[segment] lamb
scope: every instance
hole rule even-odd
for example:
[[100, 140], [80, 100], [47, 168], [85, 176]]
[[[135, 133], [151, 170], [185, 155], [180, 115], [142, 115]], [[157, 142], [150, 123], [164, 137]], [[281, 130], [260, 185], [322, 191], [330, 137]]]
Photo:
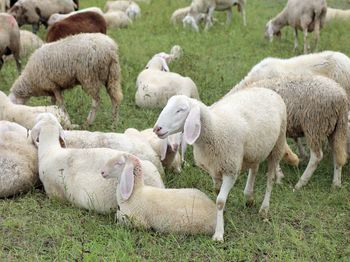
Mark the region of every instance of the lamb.
[[299, 0], [288, 0], [286, 7], [274, 18], [269, 21], [266, 25], [265, 33], [265, 37], [269, 38], [271, 43], [274, 35], [281, 36], [281, 30], [284, 26], [289, 25], [294, 28], [294, 49], [296, 50], [298, 47], [298, 29], [303, 31], [304, 39], [304, 53], [306, 54], [308, 50], [307, 37], [308, 32], [314, 32], [315, 43], [314, 46], [314, 50], [317, 51], [318, 44], [320, 32], [325, 22], [327, 10], [327, 5], [326, 0], [313, 0], [309, 1]]
[[135, 19], [141, 15], [141, 10], [139, 6], [139, 5], [132, 1], [126, 0], [121, 0], [117, 1], [107, 1], [105, 7], [105, 13], [117, 11], [122, 11], [126, 13], [130, 19], [134, 20]]
[[15, 19], [11, 15], [4, 13], [0, 13], [0, 29], [1, 27], [0, 34], [0, 71], [4, 63], [3, 56], [13, 54], [15, 59], [18, 73], [20, 73], [21, 69], [20, 54], [20, 35], [19, 28]]
[[77, 13], [62, 20], [56, 23], [49, 28], [47, 36], [47, 42], [53, 42], [66, 37], [70, 35], [74, 35], [82, 33], [99, 33], [106, 34], [107, 26], [106, 22], [103, 16], [95, 12], [87, 11], [89, 12], [85, 12]]
[[53, 24], [66, 18], [75, 14], [85, 12], [94, 12], [100, 14], [102, 17], [104, 14], [100, 8], [96, 7], [90, 7], [88, 8], [82, 9], [77, 11], [71, 12], [67, 14], [63, 14], [57, 13], [51, 15], [47, 23], [49, 25], [47, 26], [52, 26]]
[[35, 186], [38, 180], [38, 167], [37, 150], [28, 138], [27, 131], [24, 127], [14, 123], [6, 121], [0, 121], [0, 198], [9, 197], [21, 193], [27, 192], [34, 186]]
[[25, 24], [32, 24], [32, 31], [36, 34], [39, 29], [40, 23], [41, 23], [47, 26], [47, 22], [50, 16], [55, 13], [59, 13], [64, 14], [72, 12], [76, 8], [76, 4], [71, 0], [44, 0], [46, 1], [38, 0], [20, 0], [9, 9], [8, 13], [14, 16], [17, 22], [20, 27]]
[[171, 51], [170, 55], [165, 53], [161, 53], [154, 55], [150, 61], [147, 64], [145, 68], [138, 76], [136, 82], [137, 92], [136, 90], [135, 98], [136, 106], [148, 108], [163, 107], [171, 96], [180, 94], [199, 99], [197, 87], [190, 77], [184, 77], [179, 74], [170, 71], [167, 64], [180, 56], [179, 52], [180, 48], [179, 46], [174, 46]]
[[[63, 200], [67, 200], [77, 206], [83, 208], [96, 211], [100, 213], [107, 213], [117, 208], [117, 199], [115, 195], [116, 188], [115, 181], [105, 180], [100, 176], [100, 171], [110, 159], [125, 153], [125, 152], [104, 148], [82, 149], [62, 148], [59, 140], [64, 141], [63, 131], [55, 118], [50, 117], [46, 114], [37, 118], [37, 123], [32, 130], [31, 134], [33, 138], [39, 137], [38, 148], [39, 170], [39, 177], [44, 186], [45, 191], [50, 198], [54, 196]], [[146, 175], [151, 186], [159, 186], [164, 187], [160, 176], [156, 168], [149, 161], [142, 161], [141, 165], [148, 171]]]
[[[323, 156], [322, 145], [324, 140], [328, 139], [332, 152], [334, 160], [334, 166], [333, 187], [341, 187], [341, 171], [347, 160], [347, 149], [346, 149], [348, 133], [348, 101], [346, 93], [337, 83], [330, 79], [322, 76], [310, 76], [294, 77], [282, 77], [259, 81], [252, 84], [248, 87], [265, 87], [277, 92], [282, 97], [286, 104], [288, 116], [287, 131], [287, 136], [296, 139], [305, 136], [307, 144], [310, 149], [310, 159], [306, 169], [301, 177], [295, 187], [296, 190], [307, 184], [316, 168]], [[237, 88], [236, 92], [241, 89]], [[279, 176], [278, 180], [282, 179]]]
[[123, 28], [127, 27], [133, 23], [132, 21], [125, 12], [119, 11], [112, 11], [114, 12], [109, 12], [104, 14], [103, 16], [107, 24], [107, 28]]
[[66, 128], [71, 129], [76, 127], [76, 125], [72, 125], [70, 119], [66, 113], [56, 106], [29, 106], [13, 104], [9, 99], [4, 93], [0, 91], [0, 120], [6, 120], [15, 122], [23, 126], [28, 129], [31, 129], [35, 124], [35, 120], [37, 116], [41, 113], [48, 112], [52, 114], [59, 119], [59, 122]]
[[51, 96], [54, 102], [58, 102], [59, 106], [64, 109], [63, 97], [61, 93], [64, 89], [71, 88], [80, 83], [85, 92], [92, 96], [92, 105], [87, 121], [91, 125], [95, 118], [97, 109], [100, 103], [99, 89], [102, 84], [106, 86], [107, 93], [110, 97], [112, 102], [113, 122], [116, 122], [118, 109], [123, 97], [122, 90], [120, 84], [120, 69], [117, 51], [118, 51], [116, 43], [109, 37], [103, 34], [97, 33], [92, 33], [70, 36], [54, 43], [46, 44], [32, 54], [23, 72], [10, 89], [10, 97], [12, 102], [22, 104], [32, 96]]
[[[113, 159], [117, 164], [113, 168], [107, 167], [103, 168], [101, 174], [105, 178], [117, 178], [118, 182], [116, 193], [119, 206], [116, 216], [119, 222], [124, 223], [131, 222], [137, 227], [141, 227], [161, 232], [171, 232], [193, 234], [205, 233], [211, 235], [214, 231], [216, 222], [215, 211], [215, 204], [203, 193], [196, 189], [166, 189], [144, 186], [144, 173], [146, 170], [142, 167], [139, 159], [134, 156], [122, 154]], [[106, 179], [110, 181], [115, 179]], [[121, 173], [121, 176], [116, 175]], [[126, 220], [127, 217], [130, 221]]]
[[283, 154], [286, 141], [286, 125], [287, 120], [286, 107], [281, 97], [276, 93], [270, 90], [262, 88], [249, 88], [226, 96], [211, 106], [206, 106], [197, 100], [181, 95], [171, 97], [159, 116], [154, 129], [159, 138], [164, 138], [174, 133], [183, 131], [183, 142], [194, 146], [193, 152], [196, 165], [206, 170], [212, 177], [215, 189], [220, 191], [216, 201], [217, 213], [217, 223], [213, 239], [217, 241], [223, 241], [224, 227], [223, 212], [228, 195], [241, 171], [250, 169], [244, 193], [248, 204], [252, 204], [255, 177], [260, 163], [266, 159], [268, 168], [266, 193], [259, 212], [264, 216], [268, 212], [270, 197], [279, 162]]
[[206, 23], [205, 30], [208, 30], [212, 25], [212, 16], [214, 11], [227, 11], [227, 24], [230, 24], [232, 19], [232, 6], [237, 5], [238, 11], [242, 11], [243, 23], [246, 27], [246, 17], [245, 8], [246, 0], [193, 0], [191, 4], [189, 12], [183, 20], [184, 26], [189, 25], [198, 32], [199, 30], [198, 25], [199, 21], [203, 18], [202, 14], [206, 14]]
[[350, 10], [345, 10], [330, 8], [328, 6], [327, 11], [325, 22], [328, 23], [331, 21], [336, 19], [349, 21], [350, 19]]

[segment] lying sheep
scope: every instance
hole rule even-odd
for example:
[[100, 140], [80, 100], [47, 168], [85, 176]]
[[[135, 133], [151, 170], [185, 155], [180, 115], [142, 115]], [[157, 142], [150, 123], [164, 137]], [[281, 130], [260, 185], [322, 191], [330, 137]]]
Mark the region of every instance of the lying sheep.
[[112, 11], [114, 12], [109, 12], [104, 14], [103, 16], [106, 22], [107, 26], [107, 28], [123, 28], [127, 27], [133, 23], [132, 21], [125, 12], [121, 11]]
[[208, 30], [212, 25], [212, 16], [214, 11], [227, 11], [227, 24], [230, 24], [232, 20], [232, 7], [237, 4], [238, 11], [242, 11], [243, 23], [246, 27], [246, 17], [245, 8], [246, 0], [192, 0], [189, 12], [183, 20], [184, 26], [189, 25], [198, 32], [199, 30], [198, 25], [199, 21], [203, 18], [202, 14], [206, 14], [206, 23], [205, 30]]
[[21, 0], [9, 9], [8, 13], [12, 15], [16, 18], [17, 22], [20, 27], [25, 24], [32, 24], [32, 31], [36, 34], [39, 29], [40, 23], [41, 23], [47, 26], [47, 22], [50, 16], [55, 13], [59, 13], [64, 14], [72, 12], [76, 8], [76, 4], [71, 0], [44, 0], [46, 1], [38, 0]]
[[38, 166], [37, 151], [29, 138], [28, 140], [27, 130], [23, 127], [14, 123], [6, 121], [0, 121], [0, 198], [9, 197], [21, 193], [27, 192], [34, 186], [35, 186], [38, 180]]
[[82, 9], [78, 11], [71, 12], [67, 14], [63, 14], [57, 13], [51, 15], [47, 23], [49, 25], [47, 26], [52, 26], [53, 24], [62, 20], [68, 17], [78, 13], [87, 12], [94, 12], [100, 14], [102, 17], [104, 14], [100, 8], [96, 7], [90, 7], [88, 8]]
[[23, 126], [28, 129], [31, 129], [35, 124], [35, 120], [37, 116], [41, 113], [48, 112], [52, 114], [59, 119], [59, 122], [66, 128], [70, 129], [76, 127], [75, 125], [72, 125], [68, 116], [66, 113], [56, 106], [37, 106], [31, 107], [33, 106], [17, 105], [12, 103], [9, 99], [4, 93], [0, 91], [0, 120], [6, 120], [15, 122]]
[[122, 11], [126, 13], [130, 19], [135, 19], [141, 15], [141, 10], [139, 6], [139, 5], [132, 1], [124, 0], [121, 0], [117, 1], [107, 1], [105, 7], [105, 13], [117, 11]]
[[4, 63], [3, 56], [7, 56], [13, 54], [15, 59], [18, 73], [20, 73], [21, 69], [20, 54], [20, 34], [18, 26], [15, 19], [11, 15], [4, 13], [0, 13], [0, 67], [0, 71]]
[[247, 199], [248, 203], [252, 204], [255, 177], [260, 163], [266, 159], [268, 167], [266, 193], [259, 212], [264, 215], [268, 212], [270, 197], [279, 162], [283, 154], [286, 141], [286, 125], [287, 120], [286, 107], [281, 97], [276, 93], [270, 90], [262, 88], [250, 88], [226, 96], [209, 107], [198, 101], [182, 95], [171, 97], [159, 116], [154, 129], [159, 138], [164, 138], [177, 132], [183, 132], [183, 142], [194, 146], [193, 153], [196, 164], [206, 170], [211, 176], [214, 182], [215, 189], [220, 191], [216, 201], [217, 211], [217, 221], [215, 233], [212, 239], [223, 242], [224, 226], [223, 212], [228, 195], [241, 171], [249, 168], [249, 173], [244, 193]]
[[[123, 223], [131, 221], [135, 226], [150, 229], [161, 232], [177, 232], [191, 234], [197, 234], [202, 233], [213, 234], [216, 222], [215, 209], [215, 204], [203, 193], [196, 189], [166, 189], [144, 186], [144, 175], [147, 170], [142, 167], [139, 159], [134, 156], [124, 154], [116, 157], [112, 160], [119, 163], [112, 168], [108, 166], [102, 169], [101, 175], [105, 178], [114, 178], [118, 177], [117, 194], [119, 209], [116, 216], [119, 222]], [[122, 173], [119, 177], [116, 175]]]
[[[50, 198], [54, 196], [63, 200], [67, 200], [77, 206], [83, 208], [96, 211], [100, 213], [107, 213], [117, 208], [117, 199], [115, 195], [116, 187], [115, 181], [106, 180], [101, 177], [100, 171], [112, 157], [117, 157], [125, 152], [104, 148], [80, 149], [62, 148], [59, 140], [64, 141], [64, 134], [56, 119], [46, 115], [38, 117], [37, 122], [31, 133], [32, 137], [39, 137], [38, 146], [39, 172], [39, 177], [44, 186], [45, 191]], [[162, 180], [156, 168], [149, 161], [142, 161], [141, 165], [148, 171], [145, 175], [150, 183], [149, 186], [159, 186], [164, 187]]]
[[53, 98], [53, 102], [57, 101], [61, 108], [64, 109], [63, 95], [60, 93], [65, 89], [71, 88], [80, 83], [84, 91], [91, 95], [93, 99], [91, 109], [87, 121], [91, 125], [95, 118], [97, 109], [100, 103], [100, 98], [99, 93], [101, 85], [105, 85], [112, 102], [113, 118], [114, 123], [117, 119], [117, 111], [123, 97], [120, 85], [120, 69], [118, 57], [118, 51], [116, 43], [106, 35], [98, 33], [73, 35], [54, 43], [46, 44], [32, 54], [23, 72], [13, 85], [11, 89], [10, 99], [15, 103], [23, 103], [32, 96], [45, 96], [49, 95]]
[[327, 4], [325, 0], [312, 0], [308, 1], [302, 0], [288, 0], [286, 7], [274, 18], [269, 21], [266, 25], [265, 33], [265, 37], [269, 38], [271, 43], [274, 35], [281, 35], [281, 30], [284, 26], [289, 25], [294, 28], [294, 49], [296, 50], [298, 47], [298, 29], [303, 31], [304, 39], [304, 53], [307, 53], [308, 44], [307, 43], [307, 36], [308, 32], [314, 32], [315, 39], [314, 50], [317, 51], [318, 44], [320, 31], [324, 24], [326, 18], [327, 8]]
[[350, 10], [345, 10], [330, 8], [328, 6], [327, 11], [325, 22], [327, 22], [327, 23], [333, 20], [343, 20], [350, 21]]
[[106, 34], [107, 27], [106, 22], [103, 16], [95, 12], [87, 11], [89, 12], [85, 12], [77, 13], [62, 20], [56, 23], [49, 28], [47, 35], [47, 42], [53, 42], [71, 35], [74, 35], [82, 33], [101, 33]]
[[271, 89], [277, 92], [282, 97], [286, 104], [288, 117], [287, 130], [287, 136], [296, 139], [305, 136], [307, 144], [310, 149], [310, 159], [306, 169], [296, 185], [294, 189], [299, 189], [307, 183], [323, 157], [322, 145], [325, 140], [329, 141], [334, 159], [334, 166], [333, 187], [341, 187], [341, 171], [347, 160], [347, 155], [346, 148], [348, 132], [348, 101], [346, 93], [337, 83], [330, 79], [322, 76], [304, 76], [302, 77], [282, 77], [259, 81], [252, 84], [248, 87], [263, 87]]
[[167, 64], [176, 58], [180, 56], [179, 51], [175, 50], [180, 50], [178, 46], [174, 46], [171, 51], [170, 55], [163, 53], [155, 54], [147, 64], [145, 68], [138, 76], [136, 82], [136, 86], [137, 90], [135, 96], [136, 105], [140, 107], [152, 108], [157, 107], [163, 107], [171, 96], [180, 94], [199, 99], [197, 87], [190, 77], [184, 77], [179, 74], [170, 71]]

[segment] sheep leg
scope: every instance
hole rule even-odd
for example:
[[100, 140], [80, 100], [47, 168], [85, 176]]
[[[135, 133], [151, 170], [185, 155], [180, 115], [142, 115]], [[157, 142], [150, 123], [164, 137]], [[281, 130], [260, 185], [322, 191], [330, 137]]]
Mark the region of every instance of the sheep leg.
[[305, 158], [307, 157], [307, 153], [303, 145], [302, 140], [301, 138], [296, 138], [298, 139], [294, 139], [297, 144], [298, 150], [301, 158]]
[[4, 61], [1, 55], [0, 58], [0, 70], [1, 70], [4, 63]]
[[60, 89], [57, 88], [53, 90], [54, 95], [55, 99], [55, 100], [60, 108], [65, 112], [66, 112], [65, 109], [64, 100]]
[[88, 115], [87, 120], [88, 125], [91, 125], [95, 119], [97, 110], [99, 106], [100, 102], [100, 100], [99, 96], [97, 97], [92, 99], [92, 103], [90, 111]]
[[237, 178], [239, 173], [238, 172], [233, 176], [229, 175], [225, 175], [224, 174], [222, 183], [219, 194], [216, 201], [217, 211], [217, 220], [215, 232], [213, 236], [213, 240], [216, 241], [223, 241], [224, 229], [224, 219], [223, 215], [224, 209], [228, 195], [235, 182]]
[[282, 181], [280, 181], [284, 178], [284, 174], [279, 164], [278, 165], [276, 171], [276, 184], [282, 184]]
[[307, 39], [308, 31], [307, 27], [303, 29], [304, 41], [304, 54], [307, 54], [308, 52], [308, 46]]
[[315, 22], [314, 33], [314, 50], [316, 53], [318, 49], [318, 45], [320, 33], [320, 20], [318, 19], [317, 18]]
[[297, 28], [294, 28], [294, 51], [297, 51], [298, 47], [298, 32]]
[[240, 7], [243, 19], [243, 25], [246, 26], [247, 24], [246, 19], [245, 4], [243, 0], [242, 3], [241, 2]]
[[267, 181], [267, 185], [265, 194], [264, 199], [260, 208], [259, 213], [260, 214], [264, 217], [266, 217], [268, 213], [269, 208], [270, 198], [274, 182], [274, 180], [276, 176], [276, 170], [278, 166], [278, 162], [272, 157], [268, 161]]
[[259, 164], [249, 169], [248, 177], [247, 180], [246, 185], [244, 190], [244, 194], [246, 198], [246, 205], [250, 207], [251, 206], [253, 206], [254, 200], [254, 195], [253, 197], [254, 191], [254, 185], [257, 172], [258, 172]]
[[295, 190], [297, 190], [301, 188], [303, 186], [307, 184], [313, 173], [317, 167], [319, 163], [322, 159], [323, 157], [323, 153], [321, 149], [319, 149], [319, 153], [318, 154], [311, 149], [310, 152], [310, 159], [306, 169], [295, 186]]
[[338, 164], [336, 158], [335, 153], [333, 153], [334, 170], [334, 173], [332, 185], [334, 187], [341, 187], [341, 178], [342, 166]]
[[212, 6], [213, 7], [209, 7], [208, 12], [206, 18], [206, 22], [205, 31], [207, 31], [212, 25], [212, 16], [215, 9], [215, 5], [214, 7]]
[[216, 194], [219, 194], [222, 183], [222, 178], [214, 177], [216, 178], [212, 178], [214, 185], [214, 189]]
[[231, 24], [232, 20], [232, 8], [230, 7], [227, 11], [227, 15], [226, 24], [229, 25]]

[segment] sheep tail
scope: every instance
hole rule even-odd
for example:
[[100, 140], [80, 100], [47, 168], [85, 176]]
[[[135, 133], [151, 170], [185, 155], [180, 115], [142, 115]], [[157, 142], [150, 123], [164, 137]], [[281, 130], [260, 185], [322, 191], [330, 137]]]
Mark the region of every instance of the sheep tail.
[[348, 132], [348, 126], [347, 107], [345, 110], [343, 107], [341, 114], [340, 114], [334, 131], [332, 135], [330, 140], [332, 147], [336, 163], [341, 166], [345, 165], [345, 164], [347, 160], [347, 149], [346, 151]]
[[[110, 97], [112, 104], [113, 110], [113, 114], [117, 114], [117, 110], [123, 98], [123, 95], [121, 87], [121, 75], [119, 63], [117, 57], [116, 57], [111, 60], [111, 62], [109, 66], [109, 70], [107, 80], [106, 88], [107, 92]], [[113, 116], [116, 117], [116, 115]]]

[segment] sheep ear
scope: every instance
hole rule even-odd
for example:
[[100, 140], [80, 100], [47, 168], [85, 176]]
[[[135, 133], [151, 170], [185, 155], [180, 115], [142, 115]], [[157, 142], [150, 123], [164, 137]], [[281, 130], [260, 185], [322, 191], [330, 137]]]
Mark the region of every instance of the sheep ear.
[[134, 175], [133, 173], [134, 169], [134, 165], [132, 161], [128, 158], [125, 164], [124, 168], [122, 172], [121, 177], [119, 184], [119, 190], [123, 199], [127, 201], [130, 197], [132, 193], [134, 185]]
[[200, 114], [200, 107], [197, 105], [193, 105], [186, 119], [184, 126], [183, 142], [184, 142], [191, 145], [196, 141], [200, 134], [201, 129]]
[[38, 126], [34, 126], [31, 131], [31, 137], [33, 142], [36, 146], [37, 148], [39, 144], [39, 138], [40, 128]]
[[170, 70], [165, 59], [164, 58], [160, 60], [162, 60], [162, 66], [163, 68], [162, 67], [163, 71], [169, 72]]
[[161, 139], [160, 149], [161, 161], [163, 161], [165, 159], [168, 145], [168, 138], [164, 138], [166, 139]]
[[60, 130], [59, 135], [59, 141], [62, 148], [66, 148], [66, 144], [64, 130]]

